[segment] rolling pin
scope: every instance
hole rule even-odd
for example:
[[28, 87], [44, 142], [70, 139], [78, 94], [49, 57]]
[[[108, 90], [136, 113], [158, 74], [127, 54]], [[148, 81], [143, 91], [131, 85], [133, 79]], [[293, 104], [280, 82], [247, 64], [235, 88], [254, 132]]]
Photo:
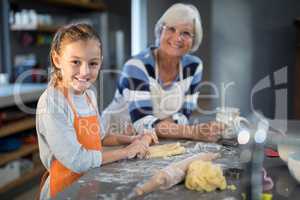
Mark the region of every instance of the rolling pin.
[[134, 190], [134, 194], [138, 196], [140, 196], [153, 191], [157, 189], [167, 189], [181, 182], [184, 178], [188, 168], [189, 164], [194, 161], [200, 159], [206, 161], [211, 161], [221, 156], [217, 153], [201, 153], [196, 155], [195, 155], [175, 163], [173, 163], [155, 173], [148, 181], [141, 185], [138, 185]]

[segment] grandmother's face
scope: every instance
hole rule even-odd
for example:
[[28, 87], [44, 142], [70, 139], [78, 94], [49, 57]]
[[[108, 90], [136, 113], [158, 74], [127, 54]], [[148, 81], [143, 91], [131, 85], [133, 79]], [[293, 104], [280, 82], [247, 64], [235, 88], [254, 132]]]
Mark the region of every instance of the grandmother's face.
[[193, 24], [191, 23], [178, 23], [174, 25], [169, 25], [167, 24], [163, 27], [160, 39], [160, 49], [171, 56], [179, 57], [184, 55], [184, 54], [188, 53], [191, 48], [192, 47], [194, 34], [193, 30]]

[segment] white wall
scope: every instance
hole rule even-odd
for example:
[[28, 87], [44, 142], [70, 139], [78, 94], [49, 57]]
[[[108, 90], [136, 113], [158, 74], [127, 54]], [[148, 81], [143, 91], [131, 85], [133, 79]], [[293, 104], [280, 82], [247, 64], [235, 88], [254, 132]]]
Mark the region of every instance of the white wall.
[[[202, 20], [204, 35], [203, 41], [199, 49], [196, 53], [204, 63], [204, 80], [212, 81], [220, 89], [222, 83], [234, 82], [234, 85], [227, 89], [226, 105], [231, 106], [235, 106], [241, 108], [242, 113], [246, 114], [250, 112], [250, 107], [251, 89], [263, 78], [270, 75], [272, 84], [273, 84], [273, 72], [288, 64], [289, 77], [287, 86], [289, 98], [288, 102], [291, 106], [291, 98], [293, 94], [292, 87], [292, 77], [295, 64], [295, 59], [296, 30], [293, 24], [294, 18], [299, 17], [300, 4], [300, 0], [291, 0], [287, 1], [277, 0], [228, 0], [224, 1], [220, 0], [187, 0], [183, 1], [165, 0], [147, 0], [147, 23], [145, 24], [147, 31], [147, 40], [146, 45], [154, 44], [154, 26], [159, 18], [168, 7], [177, 2], [192, 3], [199, 9]], [[275, 91], [273, 86], [269, 88], [260, 92], [255, 96], [254, 103], [255, 108], [263, 111], [264, 114], [270, 117], [274, 116], [275, 106]], [[115, 85], [111, 82], [117, 81], [112, 78], [108, 77], [109, 88], [106, 88], [107, 94], [105, 105], [111, 100]], [[131, 15], [121, 18], [116, 24], [127, 24]], [[212, 101], [213, 105], [211, 109], [221, 104], [220, 98]], [[208, 92], [204, 87], [202, 92]], [[115, 59], [111, 57], [111, 62]]]
[[[213, 103], [217, 106], [221, 105], [238, 107], [243, 109], [248, 107], [249, 103], [250, 103], [249, 98], [253, 67], [252, 66], [253, 57], [252, 52], [253, 47], [252, 22], [251, 1], [235, 0], [231, 0], [227, 1], [212, 1], [212, 33], [210, 42], [212, 46], [211, 59], [212, 73], [211, 80], [215, 83], [219, 90], [222, 97]], [[222, 84], [233, 84], [225, 90], [225, 93], [222, 93]]]
[[[234, 81], [235, 85], [228, 90], [228, 94], [227, 105], [236, 106], [241, 108], [242, 112], [247, 113], [251, 112], [250, 106], [251, 91], [258, 82], [264, 78], [270, 78], [270, 87], [256, 93], [253, 97], [255, 109], [260, 110], [268, 117], [273, 118], [278, 107], [286, 107], [289, 105], [279, 104], [275, 100], [278, 87], [288, 90], [288, 104], [292, 101], [292, 76], [295, 65], [295, 47], [296, 43], [295, 38], [295, 28], [293, 24], [294, 19], [299, 16], [300, 2], [296, 0], [285, 1], [277, 0], [267, 0], [263, 1], [255, 0], [251, 1], [245, 0], [228, 0], [224, 1], [212, 0], [212, 34], [210, 43], [212, 44], [211, 60], [212, 68], [212, 80], [218, 84], [224, 81]], [[278, 86], [274, 83], [274, 72], [284, 66], [288, 66], [288, 81], [286, 85]], [[290, 117], [292, 114], [292, 109], [290, 108]]]
[[[234, 82], [234, 85], [228, 88], [226, 99], [226, 105], [231, 106], [235, 106], [241, 108], [242, 113], [246, 114], [250, 112], [250, 107], [251, 89], [263, 78], [270, 75], [273, 84], [273, 72], [288, 64], [288, 84], [284, 87], [289, 89], [288, 94], [288, 103], [291, 104], [293, 75], [293, 70], [295, 66], [295, 57], [296, 31], [292, 21], [296, 18], [300, 16], [300, 0], [294, 0], [285, 1], [279, 0], [228, 0], [224, 1], [220, 0], [192, 0], [178, 1], [166, 0], [162, 1], [158, 0], [150, 0], [148, 3], [148, 44], [154, 44], [154, 26], [156, 22], [166, 9], [175, 2], [192, 3], [199, 9], [202, 20], [204, 32], [204, 37], [203, 42], [196, 54], [204, 61], [204, 80], [212, 81], [220, 89], [222, 83], [227, 83]], [[275, 85], [256, 94], [254, 100], [254, 107], [262, 112], [269, 117], [273, 117], [275, 110]], [[212, 101], [213, 107], [221, 105], [220, 98]], [[290, 117], [293, 109], [289, 108], [290, 112]]]

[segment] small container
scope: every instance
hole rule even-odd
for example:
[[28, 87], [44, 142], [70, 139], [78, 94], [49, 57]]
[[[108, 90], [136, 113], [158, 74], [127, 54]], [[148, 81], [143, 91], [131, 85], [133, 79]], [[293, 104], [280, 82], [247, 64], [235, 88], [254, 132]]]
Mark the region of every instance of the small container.
[[300, 142], [300, 138], [293, 138], [293, 143], [289, 142], [288, 139], [290, 139], [286, 136], [284, 136], [281, 141], [277, 146], [279, 155], [282, 160], [286, 163], [288, 162], [289, 153], [290, 154], [296, 152], [300, 152], [300, 147], [297, 143], [297, 141]]
[[222, 136], [223, 139], [232, 139], [237, 138], [238, 129], [240, 128], [241, 123], [243, 123], [247, 125], [248, 126], [250, 125], [249, 122], [246, 118], [240, 116], [240, 112], [238, 108], [230, 107], [219, 107], [217, 108], [216, 109], [217, 113], [216, 114], [216, 121], [219, 122], [223, 123], [227, 126], [226, 130], [223, 131]]
[[9, 81], [8, 74], [4, 73], [0, 73], [0, 86], [3, 85], [5, 85], [9, 83]]
[[299, 184], [300, 182], [300, 152], [298, 151], [299, 152], [290, 153], [288, 157], [288, 168], [290, 172], [290, 173], [298, 182]]

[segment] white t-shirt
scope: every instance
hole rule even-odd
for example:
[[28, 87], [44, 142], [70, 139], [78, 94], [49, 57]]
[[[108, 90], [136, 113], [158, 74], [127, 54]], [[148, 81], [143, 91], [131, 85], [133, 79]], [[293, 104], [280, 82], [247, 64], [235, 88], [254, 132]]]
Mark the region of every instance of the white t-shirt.
[[[88, 150], [82, 147], [82, 145], [78, 142], [74, 126], [74, 114], [67, 100], [61, 92], [51, 86], [49, 86], [41, 96], [38, 102], [36, 114], [36, 128], [38, 137], [40, 157], [44, 166], [49, 170], [51, 165], [51, 161], [55, 158], [61, 162], [66, 167], [77, 173], [85, 172], [92, 168], [98, 167], [101, 165], [102, 155], [100, 151], [92, 150]], [[87, 102], [86, 94], [78, 95], [73, 94], [69, 96], [72, 100], [76, 110], [79, 116], [85, 116], [96, 115], [98, 113], [91, 104]], [[45, 199], [50, 197], [49, 192], [49, 176], [41, 192], [41, 199]], [[92, 90], [85, 91], [97, 109], [96, 98]], [[101, 140], [106, 136], [100, 120], [100, 116], [98, 115], [99, 122], [101, 129]]]

